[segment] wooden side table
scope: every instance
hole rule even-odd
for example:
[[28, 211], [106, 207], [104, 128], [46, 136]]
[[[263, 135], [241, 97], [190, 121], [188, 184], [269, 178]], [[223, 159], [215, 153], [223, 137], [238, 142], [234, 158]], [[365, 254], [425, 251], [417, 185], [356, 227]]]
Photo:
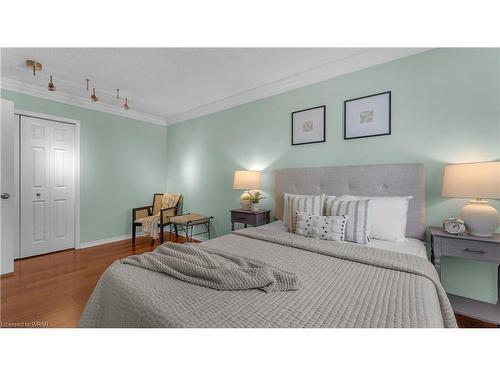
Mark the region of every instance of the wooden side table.
[[270, 210], [259, 210], [258, 212], [254, 212], [249, 210], [238, 209], [230, 210], [231, 214], [231, 230], [235, 230], [235, 223], [243, 223], [246, 229], [248, 225], [257, 226], [266, 224], [270, 222]]
[[[453, 235], [448, 233], [437, 227], [430, 227], [433, 261], [436, 269], [439, 275], [441, 274], [441, 256], [450, 256], [493, 263], [500, 264], [500, 239], [500, 234], [496, 233], [491, 237], [478, 237], [467, 234], [459, 235]], [[500, 324], [500, 278], [497, 280], [498, 298], [497, 304], [491, 304], [451, 294], [447, 294], [451, 303], [455, 313], [496, 324], [498, 327]], [[498, 265], [498, 275], [500, 276], [500, 265]]]

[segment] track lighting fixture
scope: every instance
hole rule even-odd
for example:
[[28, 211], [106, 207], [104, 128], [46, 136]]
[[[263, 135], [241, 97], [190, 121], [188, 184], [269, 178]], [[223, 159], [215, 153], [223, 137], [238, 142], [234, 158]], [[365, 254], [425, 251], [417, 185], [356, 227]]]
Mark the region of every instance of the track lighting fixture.
[[48, 85], [48, 90], [53, 92], [56, 91], [56, 88], [54, 84], [53, 83], [53, 79], [51, 74], [50, 77], [50, 81]]
[[125, 98], [125, 101], [122, 107], [126, 110], [129, 110], [130, 106], [129, 108], [128, 102], [128, 98]]
[[32, 68], [33, 74], [34, 75], [36, 75], [36, 71], [41, 71], [42, 69], [42, 64], [38, 62], [35, 60], [26, 60], [26, 65], [31, 68]]
[[[126, 96], [123, 101], [120, 93], [120, 89], [115, 89], [115, 91], [99, 88], [101, 99], [95, 94], [97, 89], [94, 85], [93, 81], [91, 86], [90, 83], [91, 79], [87, 78], [85, 80], [85, 87], [92, 102], [99, 102], [103, 98], [103, 102], [106, 105], [112, 104], [119, 105], [126, 111], [130, 109], [128, 99]], [[42, 69], [42, 64], [34, 59], [25, 60], [25, 64], [32, 72], [34, 76], [38, 73], [43, 77], [48, 77], [48, 82], [47, 87], [48, 91], [53, 92], [57, 91], [54, 81], [54, 76], [50, 74], [41, 73]], [[59, 85], [62, 81], [64, 87], [72, 86], [81, 90], [82, 79], [81, 78], [75, 81], [58, 77], [56, 77]], [[21, 66], [10, 66], [13, 68], [25, 72], [26, 70]], [[116, 102], [112, 102], [112, 98], [116, 98]], [[89, 92], [91, 87], [93, 89]]]
[[99, 101], [99, 99], [96, 95], [96, 90], [97, 89], [93, 88], [92, 95], [90, 97], [93, 102], [95, 102]]

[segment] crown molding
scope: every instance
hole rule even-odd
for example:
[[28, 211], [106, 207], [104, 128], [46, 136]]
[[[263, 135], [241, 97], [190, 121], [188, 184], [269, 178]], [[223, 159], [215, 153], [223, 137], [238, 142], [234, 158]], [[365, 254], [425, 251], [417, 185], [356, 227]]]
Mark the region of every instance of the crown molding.
[[280, 80], [232, 95], [227, 97], [166, 118], [132, 110], [125, 111], [115, 106], [100, 102], [95, 103], [90, 102], [88, 98], [59, 92], [49, 92], [44, 88], [3, 77], [0, 82], [1, 88], [7, 90], [94, 110], [164, 126], [174, 125], [185, 121], [228, 109], [244, 104], [306, 86], [387, 62], [423, 52], [430, 48], [370, 48], [356, 54], [329, 62], [313, 69], [298, 73]]
[[7, 90], [12, 91], [62, 103], [102, 112], [155, 124], [165, 126], [165, 119], [162, 117], [149, 114], [132, 110], [125, 111], [115, 106], [100, 102], [95, 103], [90, 102], [88, 98], [68, 94], [57, 91], [55, 92], [49, 92], [44, 88], [3, 77], [2, 76], [0, 83], [1, 88]]
[[287, 77], [281, 80], [239, 93], [207, 104], [182, 113], [167, 117], [165, 120], [167, 126], [176, 124], [212, 113], [221, 111], [244, 104], [302, 87], [377, 65], [408, 56], [420, 53], [430, 49], [428, 48], [372, 48], [353, 55], [329, 62], [316, 68]]

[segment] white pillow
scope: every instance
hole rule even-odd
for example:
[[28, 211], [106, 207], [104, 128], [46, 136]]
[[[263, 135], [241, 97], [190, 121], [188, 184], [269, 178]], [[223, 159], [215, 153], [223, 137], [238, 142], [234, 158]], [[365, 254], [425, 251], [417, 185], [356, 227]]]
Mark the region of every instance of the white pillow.
[[[362, 197], [356, 196], [341, 196], [336, 199], [348, 201], [350, 200], [369, 199], [370, 201], [368, 209], [369, 211], [370, 222], [369, 237], [375, 239], [390, 241], [406, 241], [406, 230], [409, 201], [413, 196]], [[326, 198], [325, 207], [331, 206], [331, 199]]]
[[295, 234], [307, 237], [340, 242], [344, 241], [344, 235], [346, 226], [347, 218], [345, 215], [339, 216], [322, 216], [301, 212], [296, 212]]
[[313, 214], [314, 215], [322, 215], [323, 211], [323, 207], [325, 195], [295, 195], [284, 193], [284, 211], [283, 220], [284, 224], [290, 232], [294, 232], [295, 218], [296, 211], [299, 211]]
[[376, 239], [391, 241], [406, 241], [406, 231], [409, 202], [412, 196], [406, 197], [374, 197], [370, 199], [369, 211], [370, 211], [371, 224], [370, 237]]

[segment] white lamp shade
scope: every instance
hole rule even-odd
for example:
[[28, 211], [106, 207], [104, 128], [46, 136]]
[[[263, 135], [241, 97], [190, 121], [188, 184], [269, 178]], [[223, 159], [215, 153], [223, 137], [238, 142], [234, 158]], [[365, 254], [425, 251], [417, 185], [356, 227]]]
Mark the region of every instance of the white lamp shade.
[[500, 162], [485, 162], [483, 163], [476, 163], [454, 164], [446, 166], [444, 172], [442, 191], [442, 196], [446, 197], [467, 198], [487, 198], [500, 199]]
[[234, 174], [233, 185], [233, 189], [240, 190], [256, 190], [261, 188], [261, 172], [257, 171], [235, 171]]

